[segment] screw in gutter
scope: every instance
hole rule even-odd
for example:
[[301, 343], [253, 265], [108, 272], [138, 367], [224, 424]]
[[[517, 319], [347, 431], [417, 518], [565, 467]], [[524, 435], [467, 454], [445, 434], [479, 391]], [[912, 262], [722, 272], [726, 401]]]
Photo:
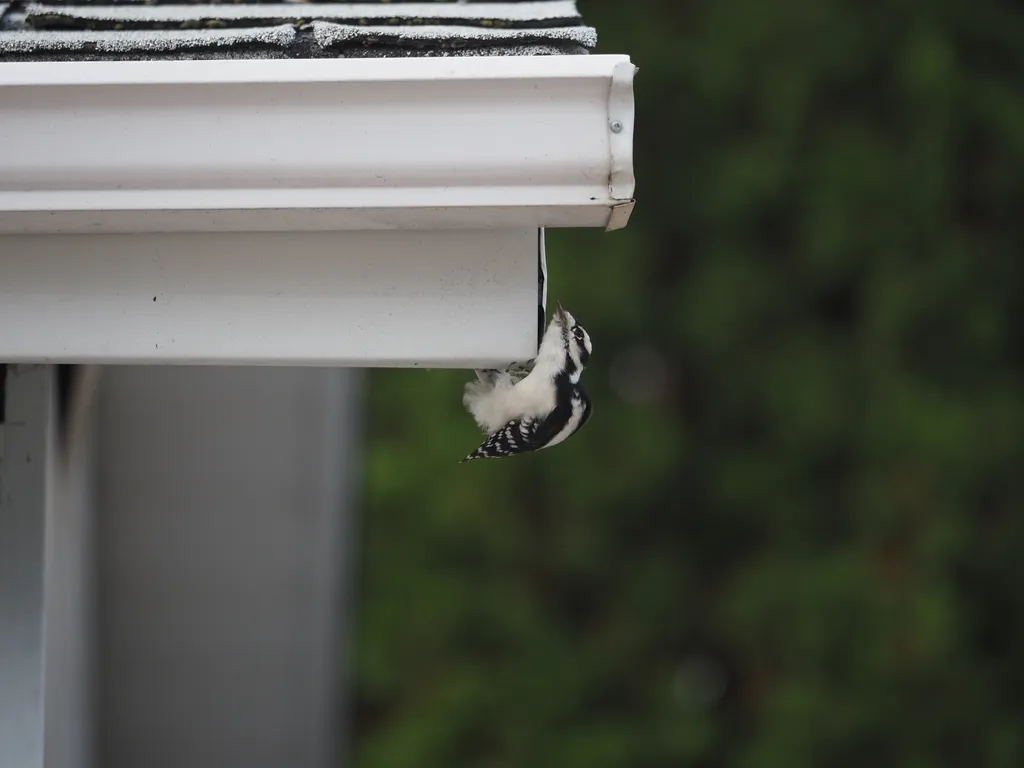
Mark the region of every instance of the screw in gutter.
[[610, 130], [614, 133], [620, 133], [623, 129], [623, 125], [621, 121], [617, 120], [612, 120], [609, 125]]

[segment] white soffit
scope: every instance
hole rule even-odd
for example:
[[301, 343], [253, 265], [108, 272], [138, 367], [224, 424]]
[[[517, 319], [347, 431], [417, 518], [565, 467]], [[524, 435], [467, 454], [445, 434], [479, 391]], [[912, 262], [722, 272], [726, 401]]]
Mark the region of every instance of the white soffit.
[[535, 357], [538, 338], [538, 230], [517, 230], [264, 233], [199, 233], [0, 236], [0, 360], [7, 362], [138, 363], [439, 367], [466, 368], [490, 367]]
[[1, 63], [0, 72], [0, 233], [25, 233], [520, 228], [625, 226], [633, 196], [633, 64], [620, 55], [351, 59]]

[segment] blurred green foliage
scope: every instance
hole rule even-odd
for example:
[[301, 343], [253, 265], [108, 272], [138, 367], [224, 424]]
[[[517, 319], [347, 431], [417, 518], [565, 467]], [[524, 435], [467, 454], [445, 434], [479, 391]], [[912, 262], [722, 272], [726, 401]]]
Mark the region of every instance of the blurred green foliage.
[[628, 52], [638, 65], [637, 208], [627, 230], [549, 232], [552, 294], [581, 318], [596, 342], [585, 380], [597, 406], [586, 430], [556, 449], [505, 461], [458, 465], [480, 436], [458, 400], [468, 371], [373, 373], [359, 578], [355, 737], [358, 768], [553, 766], [898, 767], [1024, 765], [1024, 141], [1024, 9], [993, 0], [897, 0], [884, 4], [813, 0], [719, 0], [715, 2], [580, 0], [581, 9], [602, 36], [599, 52]]

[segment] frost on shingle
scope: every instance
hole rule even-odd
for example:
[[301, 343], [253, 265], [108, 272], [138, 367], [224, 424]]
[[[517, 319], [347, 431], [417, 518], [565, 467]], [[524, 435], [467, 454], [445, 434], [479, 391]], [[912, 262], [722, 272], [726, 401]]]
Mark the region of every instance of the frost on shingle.
[[69, 0], [0, 0], [0, 7], [12, 3], [0, 26], [0, 60], [54, 60], [277, 57], [286, 58], [345, 57], [585, 54], [596, 45], [596, 31], [584, 25], [573, 0], [435, 0], [430, 2], [323, 0], [230, 0], [211, 3], [199, 0]]
[[144, 5], [62, 5], [31, 3], [26, 6], [26, 22], [35, 29], [69, 28], [108, 29], [232, 27], [272, 25], [317, 20], [330, 20], [359, 25], [417, 26], [424, 25], [464, 25], [488, 28], [524, 28], [576, 24], [581, 22], [573, 0], [548, 0], [540, 2], [498, 3], [316, 3]]
[[547, 44], [485, 45], [477, 47], [431, 47], [417, 48], [367, 44], [356, 47], [342, 48], [330, 53], [332, 57], [343, 58], [418, 58], [524, 56], [577, 55], [587, 54], [587, 50], [571, 43], [551, 43]]
[[592, 48], [596, 43], [596, 31], [589, 27], [562, 27], [538, 29], [483, 29], [471, 27], [443, 26], [399, 27], [376, 26], [364, 27], [338, 24], [326, 21], [316, 21], [311, 25], [316, 44], [323, 49], [344, 48], [354, 44], [367, 45], [378, 45], [385, 44], [416, 48], [427, 46], [436, 46], [448, 49], [494, 45], [500, 43], [513, 47], [546, 43], [561, 44], [567, 43], [584, 48]]
[[297, 34], [292, 26], [285, 26], [224, 30], [98, 31], [44, 32], [21, 31], [0, 33], [0, 55], [14, 59], [38, 56], [49, 60], [92, 58], [115, 59], [131, 59], [176, 56], [194, 53], [196, 58], [220, 57], [232, 51], [244, 53], [245, 57], [262, 56], [279, 56], [293, 44]]

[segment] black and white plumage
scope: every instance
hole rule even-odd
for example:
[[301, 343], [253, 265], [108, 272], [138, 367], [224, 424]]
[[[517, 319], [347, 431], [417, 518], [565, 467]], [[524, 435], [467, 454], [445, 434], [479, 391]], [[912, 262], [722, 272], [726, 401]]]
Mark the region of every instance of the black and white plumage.
[[583, 427], [592, 414], [592, 405], [580, 382], [581, 374], [591, 355], [592, 345], [588, 332], [560, 304], [544, 335], [532, 367], [518, 367], [503, 371], [477, 371], [477, 379], [466, 385], [463, 403], [487, 436], [481, 445], [462, 461], [485, 458], [500, 458], [550, 447], [559, 444]]

